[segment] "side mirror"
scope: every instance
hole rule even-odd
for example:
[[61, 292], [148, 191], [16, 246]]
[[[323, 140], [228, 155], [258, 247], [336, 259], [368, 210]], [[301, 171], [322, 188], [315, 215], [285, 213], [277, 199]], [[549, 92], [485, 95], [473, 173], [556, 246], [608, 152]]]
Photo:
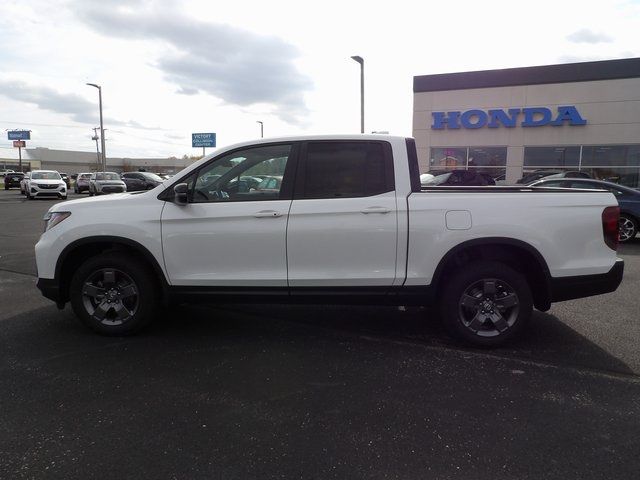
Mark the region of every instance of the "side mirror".
[[179, 183], [173, 187], [174, 193], [174, 203], [178, 205], [188, 205], [188, 183]]

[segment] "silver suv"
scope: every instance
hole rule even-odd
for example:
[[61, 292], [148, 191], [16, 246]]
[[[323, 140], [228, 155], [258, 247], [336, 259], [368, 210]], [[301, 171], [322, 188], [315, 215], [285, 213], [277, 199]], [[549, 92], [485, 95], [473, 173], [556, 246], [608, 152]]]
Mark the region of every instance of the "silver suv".
[[111, 193], [119, 193], [126, 192], [127, 190], [125, 183], [121, 180], [119, 175], [114, 172], [96, 172], [91, 174], [89, 185], [89, 196]]

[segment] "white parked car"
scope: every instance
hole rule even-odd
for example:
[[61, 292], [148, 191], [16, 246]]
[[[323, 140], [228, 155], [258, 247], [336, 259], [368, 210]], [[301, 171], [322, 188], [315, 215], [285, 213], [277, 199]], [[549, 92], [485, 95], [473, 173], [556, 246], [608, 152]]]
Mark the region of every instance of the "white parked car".
[[120, 175], [114, 172], [95, 172], [91, 174], [89, 181], [89, 196], [112, 193], [122, 193], [127, 191], [127, 187], [120, 177]]
[[67, 186], [58, 171], [49, 170], [35, 170], [27, 174], [21, 183], [21, 190], [29, 200], [40, 197], [57, 197], [63, 199], [67, 199]]
[[[153, 320], [160, 306], [175, 301], [253, 300], [284, 302], [362, 302], [368, 304], [436, 304], [449, 331], [470, 344], [495, 347], [522, 333], [534, 307], [545, 312], [553, 302], [610, 292], [620, 285], [624, 264], [617, 256], [619, 206], [611, 192], [522, 187], [472, 186], [421, 186], [414, 140], [401, 137], [374, 135], [272, 138], [234, 145], [207, 156], [151, 190], [137, 194], [78, 200], [54, 205], [45, 216], [46, 228], [35, 248], [40, 290], [61, 308], [69, 301], [80, 320], [101, 334], [120, 335], [134, 332]], [[273, 189], [250, 189], [238, 178], [282, 177]]]
[[26, 172], [21, 181], [20, 182], [20, 193], [24, 195], [26, 194], [26, 187], [27, 183], [30, 178], [30, 176], [31, 172]]

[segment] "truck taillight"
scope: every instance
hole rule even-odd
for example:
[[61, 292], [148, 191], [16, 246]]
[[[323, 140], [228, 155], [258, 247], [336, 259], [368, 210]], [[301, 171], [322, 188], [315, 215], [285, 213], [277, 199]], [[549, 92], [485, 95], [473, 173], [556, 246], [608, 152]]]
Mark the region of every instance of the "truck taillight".
[[602, 221], [604, 240], [607, 246], [613, 250], [617, 250], [619, 235], [619, 230], [618, 223], [620, 214], [620, 210], [619, 206], [611, 206], [604, 209], [602, 215]]

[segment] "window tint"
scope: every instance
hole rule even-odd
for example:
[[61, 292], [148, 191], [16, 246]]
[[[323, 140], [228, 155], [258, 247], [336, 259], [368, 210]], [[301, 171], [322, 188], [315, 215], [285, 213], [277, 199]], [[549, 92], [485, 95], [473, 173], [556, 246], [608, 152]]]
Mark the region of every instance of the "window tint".
[[271, 145], [237, 151], [219, 158], [208, 164], [186, 180], [189, 185], [191, 201], [195, 203], [239, 201], [274, 200], [280, 199], [281, 181], [275, 181], [270, 184], [272, 188], [264, 189], [259, 187], [266, 178], [282, 179], [291, 151], [291, 145]]
[[307, 153], [303, 176], [303, 198], [335, 198], [358, 197], [375, 195], [394, 190], [393, 176], [393, 166], [390, 154], [386, 154], [385, 147], [381, 142], [309, 142], [307, 146]]

